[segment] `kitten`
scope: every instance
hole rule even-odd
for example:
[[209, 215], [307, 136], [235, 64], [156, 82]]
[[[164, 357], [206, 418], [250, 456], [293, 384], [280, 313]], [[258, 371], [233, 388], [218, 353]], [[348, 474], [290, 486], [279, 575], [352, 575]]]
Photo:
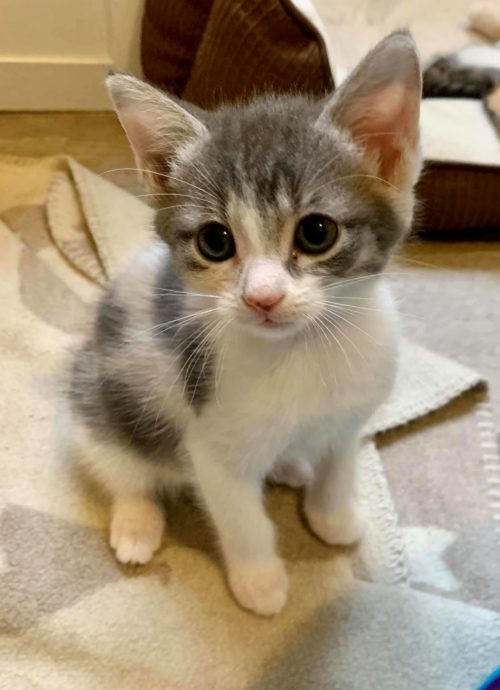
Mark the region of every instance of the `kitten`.
[[231, 589], [240, 605], [262, 615], [274, 615], [284, 606], [288, 590], [284, 563], [277, 554], [273, 527], [262, 504], [265, 479], [305, 486], [304, 512], [314, 534], [329, 544], [351, 544], [361, 537], [362, 524], [356, 502], [356, 458], [362, 426], [391, 390], [396, 360], [395, 318], [391, 298], [380, 276], [394, 246], [404, 237], [410, 225], [420, 161], [418, 125], [421, 81], [418, 58], [410, 34], [397, 32], [378, 44], [334, 95], [315, 102], [305, 97], [267, 97], [206, 113], [182, 103], [129, 75], [115, 74], [107, 78], [111, 96], [158, 208], [156, 218], [157, 241], [143, 251], [112, 281], [99, 306], [92, 337], [74, 359], [71, 392], [75, 439], [83, 452], [82, 463], [112, 497], [110, 543], [121, 563], [146, 563], [160, 546], [166, 519], [160, 501], [162, 493], [189, 486], [199, 495], [217, 531]]

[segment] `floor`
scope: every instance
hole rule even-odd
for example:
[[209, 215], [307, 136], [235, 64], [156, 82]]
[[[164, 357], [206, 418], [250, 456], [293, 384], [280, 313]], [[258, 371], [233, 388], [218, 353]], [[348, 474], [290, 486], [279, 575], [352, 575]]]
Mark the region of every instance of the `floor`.
[[110, 180], [133, 191], [138, 189], [136, 173], [132, 171], [116, 171], [116, 169], [133, 167], [135, 163], [126, 138], [114, 112], [94, 112], [90, 113], [68, 112], [12, 113], [0, 112], [0, 154], [7, 154], [25, 156], [45, 156], [66, 154], [75, 158], [84, 165], [97, 172], [106, 174]]

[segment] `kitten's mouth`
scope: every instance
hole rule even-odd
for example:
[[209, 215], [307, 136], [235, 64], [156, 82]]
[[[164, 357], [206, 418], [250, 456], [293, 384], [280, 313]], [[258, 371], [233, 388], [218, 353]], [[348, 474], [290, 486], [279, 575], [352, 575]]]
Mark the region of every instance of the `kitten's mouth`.
[[242, 320], [245, 327], [249, 328], [255, 333], [263, 336], [267, 333], [269, 337], [282, 337], [295, 332], [299, 326], [295, 319], [286, 319], [279, 318], [266, 314], [262, 314], [257, 317], [259, 318], [246, 319]]
[[269, 316], [264, 316], [260, 321], [259, 319], [258, 325], [268, 330], [287, 330], [296, 326], [295, 322], [291, 320], [274, 319]]
[[274, 326], [278, 324], [279, 323], [275, 321], [267, 316], [260, 322], [264, 325], [269, 326]]
[[276, 320], [267, 315], [263, 317], [263, 318], [260, 322], [260, 324], [266, 327], [277, 327], [290, 325], [290, 321], [286, 321]]

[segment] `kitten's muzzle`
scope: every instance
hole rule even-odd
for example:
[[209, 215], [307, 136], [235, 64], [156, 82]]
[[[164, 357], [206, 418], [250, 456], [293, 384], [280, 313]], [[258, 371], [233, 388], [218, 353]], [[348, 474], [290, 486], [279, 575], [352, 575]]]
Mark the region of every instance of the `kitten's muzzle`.
[[248, 294], [244, 294], [242, 298], [245, 304], [256, 311], [259, 314], [267, 318], [270, 312], [278, 305], [282, 302], [285, 297], [285, 293], [282, 291], [259, 291]]

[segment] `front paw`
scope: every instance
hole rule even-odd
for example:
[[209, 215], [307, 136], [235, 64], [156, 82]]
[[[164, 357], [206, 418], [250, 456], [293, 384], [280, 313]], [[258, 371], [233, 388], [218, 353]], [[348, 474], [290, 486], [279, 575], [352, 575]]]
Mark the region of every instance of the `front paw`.
[[139, 564], [145, 564], [151, 560], [155, 551], [160, 548], [165, 521], [163, 510], [152, 501], [144, 500], [121, 500], [115, 501], [110, 529], [110, 545], [115, 550], [117, 559], [122, 563]]
[[328, 512], [318, 510], [313, 506], [306, 503], [305, 508], [305, 512], [309, 525], [314, 533], [322, 540], [330, 545], [340, 545], [345, 546], [353, 544], [362, 538], [364, 530], [364, 520], [362, 515], [356, 502], [352, 500], [344, 507], [336, 511]]
[[229, 567], [228, 577], [230, 586], [237, 601], [242, 607], [262, 616], [271, 616], [280, 612], [286, 602], [288, 587], [288, 579], [284, 565], [280, 559], [276, 558], [269, 562], [262, 564], [234, 564]]

